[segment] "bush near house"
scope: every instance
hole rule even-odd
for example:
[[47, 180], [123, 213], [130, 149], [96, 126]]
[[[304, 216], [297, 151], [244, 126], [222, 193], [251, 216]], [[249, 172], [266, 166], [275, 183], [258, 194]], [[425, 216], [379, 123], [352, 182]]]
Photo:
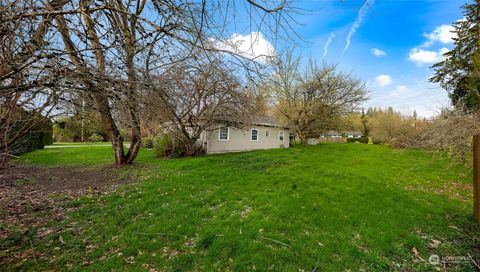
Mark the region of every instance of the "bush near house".
[[184, 138], [181, 134], [177, 133], [166, 132], [161, 134], [155, 138], [154, 145], [154, 152], [157, 157], [166, 158], [173, 158], [192, 157], [200, 155], [204, 155], [206, 151], [201, 145], [197, 145], [196, 143], [192, 144], [189, 140]]
[[353, 143], [357, 142], [357, 138], [347, 138], [347, 143]]
[[359, 142], [364, 144], [368, 144], [369, 140], [369, 138], [367, 137], [362, 137], [358, 138], [358, 140]]
[[163, 133], [164, 134], [160, 134], [157, 138], [157, 140], [154, 146], [154, 152], [156, 156], [156, 157], [163, 158], [169, 157], [172, 152], [174, 144], [171, 134]]
[[144, 137], [146, 138], [142, 138], [142, 147], [145, 148], [150, 149], [154, 148], [155, 142], [155, 138], [153, 137]]

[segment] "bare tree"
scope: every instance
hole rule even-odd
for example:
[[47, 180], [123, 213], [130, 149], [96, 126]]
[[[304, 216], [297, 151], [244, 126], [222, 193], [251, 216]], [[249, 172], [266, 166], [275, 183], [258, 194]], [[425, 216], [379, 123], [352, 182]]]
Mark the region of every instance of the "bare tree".
[[[78, 103], [77, 99], [86, 100], [100, 114], [102, 124], [110, 134], [117, 164], [131, 164], [136, 157], [141, 143], [140, 119], [139, 112], [142, 91], [149, 87], [144, 74], [161, 75], [167, 67], [192, 57], [194, 51], [209, 53], [211, 57], [229, 55], [231, 64], [243, 69], [243, 75], [254, 75], [265, 62], [266, 56], [251, 54], [238, 49], [237, 42], [231, 35], [237, 23], [242, 22], [243, 29], [248, 29], [258, 34], [249, 43], [255, 43], [261, 32], [276, 38], [288, 38], [293, 32], [290, 26], [292, 19], [289, 14], [293, 9], [289, 0], [267, 1], [246, 0], [242, 2], [232, 1], [116, 1], [112, 0], [104, 1], [79, 0], [21, 1], [12, 0], [1, 3], [2, 43], [9, 56], [2, 61], [0, 72], [2, 90], [8, 89], [11, 95], [2, 92], [2, 103], [17, 107], [20, 101], [28, 100], [10, 90], [27, 90], [38, 95], [30, 100], [38, 102], [40, 97], [49, 103], [32, 108], [41, 112], [50, 111], [54, 101], [61, 97], [64, 102]], [[124, 152], [121, 127], [129, 128], [131, 134], [128, 152]], [[26, 83], [25, 75], [39, 77]], [[120, 122], [120, 115], [127, 116]]]
[[64, 88], [68, 88], [68, 82], [59, 76], [64, 73], [61, 63], [61, 53], [53, 49], [54, 37], [50, 32], [54, 13], [60, 12], [66, 1], [52, 0], [50, 1], [1, 1], [0, 6], [0, 111], [0, 153], [1, 157], [0, 166], [5, 162], [11, 152], [15, 152], [19, 150], [11, 150], [15, 142], [22, 138], [31, 130], [45, 122], [44, 116], [51, 116], [54, 112], [54, 107], [62, 96]]
[[465, 113], [461, 108], [453, 110], [448, 109], [444, 109], [440, 115], [429, 122], [425, 127], [421, 129], [419, 137], [412, 137], [410, 143], [412, 144], [409, 147], [432, 149], [431, 150], [444, 152], [458, 161], [465, 163], [471, 163], [472, 159], [472, 136], [480, 133], [480, 121], [479, 123], [480, 112]]
[[276, 60], [275, 66], [275, 72], [266, 85], [270, 88], [276, 109], [279, 114], [290, 126], [299, 137], [302, 143], [306, 143], [309, 135], [319, 133], [334, 126], [338, 123], [338, 117], [347, 113], [355, 110], [361, 103], [367, 99], [367, 93], [364, 83], [351, 74], [339, 71], [335, 65], [330, 65], [324, 64], [320, 67], [311, 62], [307, 68], [302, 73], [300, 59], [292, 56], [292, 54], [287, 52], [283, 57]]
[[[219, 44], [226, 44], [225, 27], [229, 24], [227, 14], [230, 8], [223, 10], [224, 2], [188, 1], [184, 2], [166, 1], [137, 1], [133, 5], [125, 1], [109, 1], [105, 8], [98, 10], [94, 2], [84, 0], [80, 2], [81, 16], [60, 14], [55, 17], [58, 29], [72, 65], [83, 75], [79, 76], [85, 89], [93, 99], [102, 117], [102, 122], [110, 133], [117, 164], [131, 164], [138, 153], [141, 139], [138, 107], [139, 95], [146, 86], [141, 73], [162, 74], [165, 67], [191, 57], [193, 50], [231, 55], [233, 60], [240, 60], [239, 64], [248, 69], [257, 69], [257, 63], [241, 53]], [[257, 10], [256, 14], [251, 14], [253, 21], [270, 22], [266, 25], [270, 30], [289, 6], [287, 1], [282, 1], [273, 8], [267, 8], [266, 4], [250, 1], [247, 5]], [[116, 111], [128, 111], [129, 118], [127, 126], [131, 129], [131, 142], [127, 154], [123, 153], [123, 142], [116, 119]]]
[[253, 110], [253, 101], [239, 79], [220, 61], [211, 62], [207, 61], [196, 61], [174, 66], [160, 77], [155, 78], [150, 87], [150, 91], [147, 95], [151, 107], [148, 112], [163, 120], [163, 128], [180, 137], [186, 150], [186, 156], [195, 154], [198, 150], [197, 141], [203, 134], [221, 124], [230, 126], [239, 127], [246, 123], [251, 117]]

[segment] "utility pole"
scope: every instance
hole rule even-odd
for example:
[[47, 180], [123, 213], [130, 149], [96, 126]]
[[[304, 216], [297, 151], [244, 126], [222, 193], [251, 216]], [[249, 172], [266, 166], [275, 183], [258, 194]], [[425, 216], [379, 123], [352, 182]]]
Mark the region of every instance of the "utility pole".
[[417, 113], [415, 109], [414, 110], [413, 114], [414, 122], [414, 129], [418, 128], [417, 127]]
[[473, 187], [474, 207], [474, 213], [475, 219], [480, 225], [480, 135], [474, 135], [473, 138], [473, 173], [474, 171], [473, 180]]

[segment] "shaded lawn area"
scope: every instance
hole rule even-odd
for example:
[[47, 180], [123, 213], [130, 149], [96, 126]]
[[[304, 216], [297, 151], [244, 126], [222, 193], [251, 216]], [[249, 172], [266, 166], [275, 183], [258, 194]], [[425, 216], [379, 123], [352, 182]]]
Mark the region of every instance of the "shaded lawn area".
[[[172, 160], [155, 159], [151, 151], [142, 150], [136, 166], [118, 170], [133, 173], [141, 182], [124, 186], [113, 193], [83, 197], [69, 204], [76, 207], [62, 222], [50, 222], [48, 227], [57, 230], [46, 237], [18, 243], [2, 253], [2, 266], [8, 269], [41, 270], [116, 270], [137, 271], [315, 271], [389, 271], [472, 271], [476, 265], [470, 260], [433, 265], [428, 262], [430, 254], [438, 254], [440, 258], [461, 257], [480, 262], [479, 248], [480, 230], [472, 218], [471, 171], [459, 165], [453, 165], [445, 158], [432, 159], [432, 154], [419, 150], [396, 150], [385, 146], [357, 144], [323, 144], [321, 145]], [[49, 149], [36, 151], [23, 156], [19, 162], [52, 167], [70, 165], [90, 167], [111, 163], [113, 158], [109, 147], [96, 147], [89, 149]], [[24, 256], [22, 261], [10, 258], [14, 254]]]
[[[30, 164], [50, 166], [97, 166], [102, 165], [111, 164], [115, 161], [113, 154], [111, 143], [105, 142], [100, 143], [95, 143], [91, 146], [90, 143], [69, 143], [69, 145], [59, 143], [58, 146], [66, 146], [66, 148], [48, 148], [34, 151], [29, 153], [23, 154], [17, 162], [25, 164]], [[151, 160], [158, 160], [151, 155], [153, 154], [151, 150], [142, 150], [137, 158], [137, 161], [152, 162]], [[127, 147], [125, 147], [125, 151], [128, 151]]]
[[104, 145], [108, 145], [112, 143], [110, 142], [55, 142], [51, 145], [54, 146], [89, 146]]

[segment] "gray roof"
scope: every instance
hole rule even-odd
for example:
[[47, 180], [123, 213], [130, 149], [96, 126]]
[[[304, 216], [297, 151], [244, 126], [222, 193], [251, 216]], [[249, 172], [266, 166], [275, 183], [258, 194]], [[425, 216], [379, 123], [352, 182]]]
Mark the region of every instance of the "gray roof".
[[345, 134], [352, 135], [363, 135], [363, 133], [359, 131], [348, 131], [346, 132], [345, 133]]
[[335, 131], [330, 131], [326, 132], [320, 134], [322, 135], [342, 135], [342, 133]]
[[254, 118], [252, 122], [250, 122], [254, 125], [260, 125], [264, 126], [275, 127], [288, 128], [288, 126], [284, 125], [281, 124], [276, 118], [269, 116], [261, 116], [263, 117], [258, 117]]

